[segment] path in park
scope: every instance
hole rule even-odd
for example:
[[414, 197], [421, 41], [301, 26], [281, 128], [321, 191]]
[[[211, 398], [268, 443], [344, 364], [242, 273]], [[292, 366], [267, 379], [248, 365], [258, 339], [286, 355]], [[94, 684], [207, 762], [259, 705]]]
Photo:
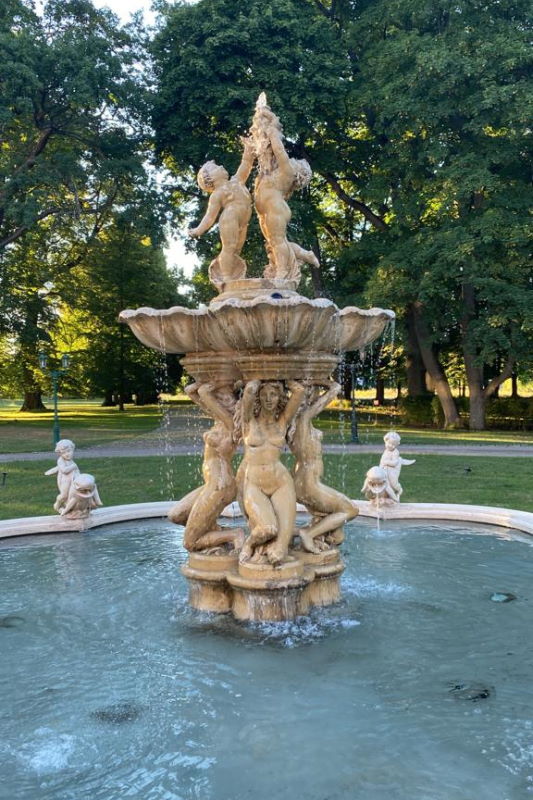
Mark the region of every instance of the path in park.
[[[210, 420], [192, 406], [185, 409], [170, 409], [165, 413], [160, 428], [133, 438], [100, 445], [82, 446], [76, 448], [76, 458], [168, 456], [201, 453], [203, 445], [201, 434], [210, 425]], [[533, 457], [533, 444], [441, 444], [410, 444], [406, 439], [402, 445], [402, 452], [406, 454], [438, 454], [466, 456]], [[383, 445], [379, 443], [372, 444], [363, 442], [358, 445], [349, 441], [349, 430], [346, 434], [347, 441], [343, 444], [324, 444], [323, 451], [329, 453], [382, 453]], [[22, 453], [0, 453], [0, 462], [28, 461], [49, 459], [52, 455], [51, 451]]]

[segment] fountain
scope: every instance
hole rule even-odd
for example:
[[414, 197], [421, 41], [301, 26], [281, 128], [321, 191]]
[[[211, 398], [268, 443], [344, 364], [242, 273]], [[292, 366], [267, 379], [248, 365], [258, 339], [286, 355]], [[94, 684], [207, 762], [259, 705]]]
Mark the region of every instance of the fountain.
[[[189, 582], [191, 605], [199, 610], [229, 612], [241, 620], [287, 620], [308, 612], [309, 607], [330, 605], [340, 599], [339, 578], [344, 568], [337, 548], [343, 539], [343, 525], [359, 513], [355, 503], [321, 482], [323, 470], [320, 434], [311, 421], [341, 390], [331, 377], [345, 351], [360, 350], [379, 336], [394, 316], [393, 311], [350, 307], [340, 310], [330, 299], [309, 299], [296, 293], [303, 263], [319, 264], [314, 253], [287, 239], [287, 227], [291, 213], [286, 199], [310, 182], [311, 170], [308, 162], [289, 158], [284, 146], [281, 124], [262, 94], [259, 98], [248, 138], [243, 139], [243, 156], [237, 172], [230, 178], [226, 169], [209, 160], [199, 171], [198, 183], [210, 196], [207, 210], [199, 225], [188, 232], [199, 237], [218, 221], [222, 248], [209, 267], [210, 280], [219, 293], [208, 306], [193, 310], [185, 308], [124, 310], [120, 317], [144, 344], [161, 352], [185, 354], [181, 362], [195, 381], [186, 389], [189, 395], [215, 422], [204, 438], [203, 485], [182, 499], [170, 512], [170, 519], [185, 526], [184, 543], [190, 555], [183, 570]], [[245, 183], [257, 161], [254, 202], [269, 259], [262, 278], [246, 278], [247, 265], [241, 256], [253, 203]], [[247, 532], [220, 528], [217, 520], [224, 507], [238, 497], [247, 521]], [[304, 529], [295, 527], [297, 501], [303, 504], [313, 519]], [[280, 457], [287, 441], [296, 459], [293, 476]], [[240, 441], [245, 453], [236, 475], [232, 468], [232, 458]]]
[[[122, 313], [142, 341], [158, 350], [181, 353], [193, 380], [188, 395], [215, 421], [204, 437], [203, 485], [176, 502], [145, 503], [101, 508], [94, 480], [76, 470], [73, 444], [64, 440], [58, 448], [56, 515], [0, 521], [1, 638], [0, 685], [5, 688], [0, 727], [3, 796], [12, 800], [128, 797], [239, 800], [250, 797], [429, 798], [440, 800], [530, 798], [533, 785], [530, 606], [533, 514], [504, 508], [401, 502], [399, 439], [392, 431], [382, 461], [366, 475], [366, 500], [356, 503], [324, 484], [320, 435], [312, 420], [340, 390], [330, 377], [344, 350], [361, 348], [380, 333], [392, 313], [379, 310], [338, 309], [327, 300], [309, 300], [296, 294], [299, 264], [313, 255], [286, 239], [285, 184], [280, 184], [280, 126], [261, 100], [239, 170], [233, 178], [212, 163], [202, 169], [200, 180], [216, 199], [194, 236], [219, 215], [223, 248], [210, 269], [219, 294], [206, 309], [139, 310]], [[248, 279], [240, 252], [251, 207], [244, 182], [252, 155], [260, 165], [255, 200], [268, 247], [269, 263], [263, 279]], [[236, 497], [245, 511], [248, 529], [219, 526], [218, 515]], [[292, 475], [279, 458], [286, 441], [296, 461]], [[305, 525], [295, 528], [297, 502], [309, 511]], [[235, 474], [232, 458], [242, 440], [245, 456]], [[342, 564], [338, 553], [345, 525], [347, 534]], [[290, 168], [303, 179], [309, 171], [298, 163]], [[384, 521], [379, 534], [370, 518], [381, 515]], [[339, 599], [339, 575], [345, 567], [342, 603]]]

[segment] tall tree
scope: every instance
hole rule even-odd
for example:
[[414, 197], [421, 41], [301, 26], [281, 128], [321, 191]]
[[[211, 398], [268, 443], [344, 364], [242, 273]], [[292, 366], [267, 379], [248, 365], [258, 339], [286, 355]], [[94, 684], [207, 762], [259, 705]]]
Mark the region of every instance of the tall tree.
[[25, 398], [23, 408], [41, 407], [40, 386], [42, 379], [35, 362], [39, 342], [47, 342], [60, 305], [62, 288], [72, 286], [72, 273], [103, 234], [117, 208], [147, 206], [150, 198], [155, 209], [155, 196], [145, 164], [150, 144], [147, 125], [147, 94], [140, 78], [140, 34], [133, 28], [119, 28], [117, 18], [106, 10], [96, 10], [89, 0], [47, 0], [40, 15], [29, 0], [6, 0], [0, 9], [0, 139], [0, 328], [10, 339], [10, 347], [20, 365], [26, 365], [21, 374]]

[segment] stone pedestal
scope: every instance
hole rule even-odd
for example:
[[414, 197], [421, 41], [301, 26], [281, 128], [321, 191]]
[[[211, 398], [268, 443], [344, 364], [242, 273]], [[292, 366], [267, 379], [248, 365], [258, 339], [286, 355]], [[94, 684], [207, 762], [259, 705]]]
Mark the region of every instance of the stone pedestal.
[[190, 553], [188, 563], [181, 568], [182, 574], [187, 578], [189, 587], [189, 602], [192, 607], [202, 611], [221, 613], [228, 613], [232, 607], [233, 593], [226, 579], [228, 572], [237, 569], [238, 559], [237, 554], [219, 555], [207, 555], [200, 553]]
[[345, 568], [337, 549], [332, 549], [316, 555], [300, 551], [292, 551], [285, 562], [276, 567], [270, 565], [250, 562], [239, 564], [236, 554], [224, 555], [206, 555], [199, 553], [191, 553], [187, 564], [181, 568], [189, 584], [189, 601], [192, 607], [202, 611], [221, 613], [231, 612], [236, 619], [255, 622], [284, 621], [306, 614], [312, 606], [328, 606], [340, 600], [340, 577]]
[[297, 558], [289, 557], [286, 562], [277, 567], [266, 564], [245, 563], [238, 566], [238, 571], [228, 574], [227, 579], [233, 590], [232, 614], [239, 620], [262, 621], [280, 621], [293, 619], [297, 616], [307, 613], [309, 606], [305, 591], [314, 576], [313, 570], [306, 569], [304, 564]]
[[298, 556], [307, 569], [312, 568], [314, 572], [314, 579], [306, 589], [307, 601], [310, 606], [328, 606], [341, 600], [340, 578], [345, 568], [337, 549], [331, 549], [318, 554], [303, 552], [297, 552]]

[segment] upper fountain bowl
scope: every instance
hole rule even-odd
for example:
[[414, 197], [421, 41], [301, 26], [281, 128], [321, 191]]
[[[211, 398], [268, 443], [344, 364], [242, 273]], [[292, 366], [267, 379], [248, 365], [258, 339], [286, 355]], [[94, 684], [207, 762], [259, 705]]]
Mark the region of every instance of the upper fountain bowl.
[[263, 296], [248, 300], [232, 298], [197, 309], [178, 307], [162, 310], [145, 307], [121, 312], [119, 320], [128, 324], [138, 339], [146, 345], [162, 352], [180, 354], [235, 351], [278, 352], [287, 350], [338, 353], [362, 349], [380, 335], [386, 326], [395, 316], [393, 311], [374, 308], [365, 310], [350, 306], [340, 311], [334, 303], [326, 299], [310, 299], [296, 295], [289, 297]]

